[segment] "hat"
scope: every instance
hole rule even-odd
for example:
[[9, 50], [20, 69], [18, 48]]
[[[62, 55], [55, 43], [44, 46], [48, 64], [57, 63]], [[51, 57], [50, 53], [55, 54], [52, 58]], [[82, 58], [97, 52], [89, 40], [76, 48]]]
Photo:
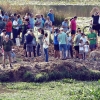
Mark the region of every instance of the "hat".
[[60, 28], [60, 31], [63, 31], [63, 28]]

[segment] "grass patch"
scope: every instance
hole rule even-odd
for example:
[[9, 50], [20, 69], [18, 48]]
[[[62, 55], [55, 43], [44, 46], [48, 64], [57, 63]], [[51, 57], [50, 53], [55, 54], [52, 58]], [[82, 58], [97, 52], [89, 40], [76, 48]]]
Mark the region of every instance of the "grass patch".
[[11, 93], [10, 92], [8, 93], [4, 92], [6, 93], [1, 93], [0, 95], [0, 99], [3, 100], [29, 100], [27, 99], [32, 100], [48, 100], [49, 97], [49, 100], [66, 100], [67, 97], [67, 100], [100, 100], [98, 99], [99, 97], [99, 93], [100, 95], [99, 90], [100, 92], [99, 86], [100, 88], [100, 83], [97, 81], [88, 82], [84, 81], [85, 82], [79, 81], [78, 81], [71, 79], [65, 79], [58, 81], [54, 81], [46, 83], [24, 83], [26, 82], [18, 83], [6, 83], [2, 85], [1, 83], [0, 86], [5, 86], [5, 89], [7, 89], [11, 91], [15, 91]]

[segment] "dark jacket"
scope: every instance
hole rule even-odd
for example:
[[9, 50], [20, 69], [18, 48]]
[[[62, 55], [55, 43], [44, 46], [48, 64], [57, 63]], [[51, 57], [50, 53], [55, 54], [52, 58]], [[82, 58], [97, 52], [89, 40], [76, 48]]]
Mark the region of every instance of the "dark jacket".
[[26, 44], [31, 44], [33, 39], [33, 36], [30, 34], [29, 33], [26, 37]]

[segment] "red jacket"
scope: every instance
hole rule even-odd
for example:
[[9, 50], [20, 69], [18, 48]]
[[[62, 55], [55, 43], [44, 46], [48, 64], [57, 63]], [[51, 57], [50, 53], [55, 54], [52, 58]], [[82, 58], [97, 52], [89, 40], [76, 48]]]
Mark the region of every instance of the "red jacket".
[[12, 22], [10, 21], [9, 20], [6, 24], [6, 31], [8, 32], [12, 32]]

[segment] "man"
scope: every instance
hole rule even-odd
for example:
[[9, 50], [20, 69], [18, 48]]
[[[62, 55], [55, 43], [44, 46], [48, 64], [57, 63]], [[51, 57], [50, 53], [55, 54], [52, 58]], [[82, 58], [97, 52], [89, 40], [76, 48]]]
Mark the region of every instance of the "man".
[[71, 21], [70, 25], [72, 38], [74, 38], [76, 32], [77, 26], [76, 19], [77, 21], [77, 16], [75, 16]]
[[31, 53], [31, 57], [33, 60], [33, 46], [32, 42], [33, 38], [32, 33], [30, 30], [26, 33], [28, 33], [26, 37], [26, 48], [27, 56], [30, 57], [30, 53]]
[[29, 29], [28, 25], [28, 21], [25, 20], [23, 23], [22, 28], [22, 39], [21, 44], [25, 43], [24, 42], [24, 37], [27, 32], [28, 28]]
[[53, 25], [54, 25], [54, 20], [55, 22], [54, 18], [53, 9], [50, 9], [48, 14], [46, 15], [49, 16], [50, 20], [51, 20]]
[[[67, 36], [65, 32], [64, 33], [63, 28], [60, 29], [60, 34], [58, 36], [59, 45], [60, 55], [60, 59], [64, 60], [65, 58], [66, 60], [67, 52], [68, 54], [67, 49], [67, 43], [66, 45], [67, 41]], [[63, 51], [64, 53], [64, 58], [63, 56]]]
[[74, 38], [74, 43], [75, 55], [76, 58], [79, 58], [79, 46], [81, 35], [81, 31], [80, 28]]
[[42, 15], [37, 14], [36, 17], [35, 26], [38, 28], [43, 28], [43, 24], [42, 21], [43, 23], [41, 16]]
[[1, 31], [5, 28], [5, 23], [0, 16], [0, 33], [1, 35]]
[[29, 23], [30, 21], [30, 27], [33, 31], [34, 29], [34, 19], [33, 14], [30, 14]]
[[97, 43], [97, 36], [93, 29], [91, 27], [90, 29], [90, 33], [88, 34], [88, 38], [90, 42], [90, 50], [92, 51], [96, 49]]
[[11, 40], [9, 39], [9, 35], [7, 35], [6, 34], [5, 39], [2, 44], [2, 47], [4, 51], [3, 64], [3, 68], [5, 68], [5, 60], [7, 57], [8, 55], [9, 59], [10, 66], [12, 69], [11, 60], [11, 52], [13, 44]]
[[8, 18], [8, 20], [6, 24], [6, 34], [9, 35], [10, 40], [11, 38], [12, 27], [12, 23], [11, 18]]
[[68, 19], [66, 17], [62, 23], [62, 26], [64, 30], [64, 32], [67, 32], [69, 27], [68, 23]]

